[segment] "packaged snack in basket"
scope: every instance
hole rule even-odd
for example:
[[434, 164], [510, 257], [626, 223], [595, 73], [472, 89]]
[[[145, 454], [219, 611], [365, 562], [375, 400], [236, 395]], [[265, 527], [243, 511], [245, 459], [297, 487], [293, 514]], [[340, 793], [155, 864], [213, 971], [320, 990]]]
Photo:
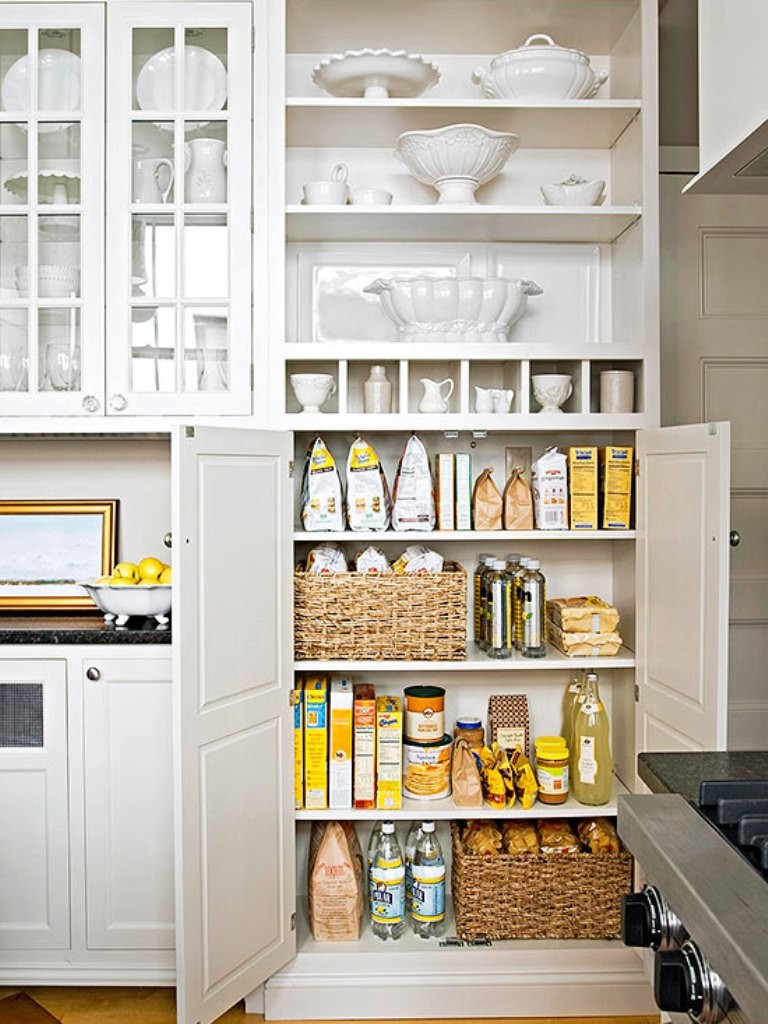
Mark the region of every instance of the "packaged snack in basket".
[[306, 561], [306, 569], [307, 573], [326, 575], [336, 573], [344, 573], [348, 571], [346, 559], [343, 552], [337, 543], [325, 542], [311, 549], [308, 553]]
[[568, 632], [610, 633], [615, 631], [620, 621], [619, 613], [614, 606], [595, 596], [578, 596], [569, 598], [556, 598], [547, 600], [547, 616], [561, 631]]
[[473, 493], [473, 528], [478, 531], [493, 531], [502, 529], [502, 497], [492, 477], [493, 468], [485, 468], [478, 477], [475, 483]]
[[357, 572], [367, 574], [377, 574], [388, 573], [392, 571], [391, 567], [384, 552], [380, 549], [374, 546], [370, 546], [362, 552], [358, 553], [355, 557], [355, 564]]
[[444, 560], [442, 555], [422, 545], [410, 545], [392, 565], [392, 570], [396, 575], [409, 574], [420, 574], [442, 572], [444, 565]]
[[302, 483], [301, 516], [304, 529], [309, 532], [338, 531], [343, 530], [343, 510], [341, 481], [333, 457], [322, 439], [318, 436], [311, 444], [306, 457]]
[[308, 868], [308, 895], [310, 925], [315, 941], [355, 941], [359, 938], [364, 902], [364, 879], [362, 855], [354, 826], [349, 822], [313, 822], [311, 835]]
[[562, 819], [546, 819], [538, 821], [538, 829], [541, 852], [547, 854], [571, 854], [579, 852], [579, 843], [568, 822]]
[[532, 466], [532, 482], [535, 528], [545, 530], [563, 530], [568, 528], [567, 473], [567, 461], [566, 456], [553, 447], [548, 449]]
[[514, 467], [504, 490], [503, 501], [503, 525], [505, 530], [530, 530], [534, 529], [533, 503], [531, 491], [523, 476], [521, 467]]
[[371, 530], [376, 531], [385, 531], [390, 524], [391, 504], [389, 490], [381, 463], [375, 451], [365, 440], [358, 436], [352, 443], [348, 455], [346, 471], [346, 506], [349, 529], [353, 531]]
[[457, 738], [454, 743], [451, 776], [454, 805], [461, 807], [482, 807], [483, 801], [482, 784], [478, 767], [467, 739]]
[[550, 620], [547, 624], [548, 639], [551, 644], [563, 653], [571, 657], [594, 657], [615, 656], [619, 651], [622, 644], [622, 637], [616, 632], [601, 633], [583, 632], [564, 632]]
[[538, 854], [540, 850], [538, 835], [533, 823], [525, 821], [513, 820], [504, 822], [502, 829], [503, 846], [506, 852], [511, 855], [524, 855]]
[[423, 444], [413, 433], [406, 443], [397, 470], [394, 487], [394, 498], [392, 514], [392, 526], [395, 531], [432, 531], [435, 525], [435, 501], [428, 455]]
[[480, 821], [469, 821], [463, 831], [461, 836], [462, 844], [467, 853], [482, 856], [495, 856], [499, 854], [502, 847], [502, 835], [493, 823]]
[[620, 841], [614, 825], [607, 818], [600, 817], [580, 820], [577, 825], [577, 834], [582, 846], [594, 854], [618, 854], [621, 849]]

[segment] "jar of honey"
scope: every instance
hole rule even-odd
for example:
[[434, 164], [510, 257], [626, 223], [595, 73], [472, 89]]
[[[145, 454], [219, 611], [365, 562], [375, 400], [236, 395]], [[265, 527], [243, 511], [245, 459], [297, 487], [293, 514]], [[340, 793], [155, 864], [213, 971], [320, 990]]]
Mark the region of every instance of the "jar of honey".
[[536, 775], [539, 788], [538, 799], [545, 804], [562, 804], [567, 800], [569, 785], [569, 751], [564, 738], [560, 736], [539, 736], [535, 742], [536, 766]]

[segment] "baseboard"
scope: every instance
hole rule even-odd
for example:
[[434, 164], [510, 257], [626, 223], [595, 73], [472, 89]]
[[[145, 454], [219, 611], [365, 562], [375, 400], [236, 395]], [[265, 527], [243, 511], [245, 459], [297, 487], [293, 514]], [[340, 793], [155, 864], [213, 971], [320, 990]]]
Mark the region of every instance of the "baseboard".
[[728, 705], [728, 750], [763, 750], [768, 749], [768, 701], [730, 701]]

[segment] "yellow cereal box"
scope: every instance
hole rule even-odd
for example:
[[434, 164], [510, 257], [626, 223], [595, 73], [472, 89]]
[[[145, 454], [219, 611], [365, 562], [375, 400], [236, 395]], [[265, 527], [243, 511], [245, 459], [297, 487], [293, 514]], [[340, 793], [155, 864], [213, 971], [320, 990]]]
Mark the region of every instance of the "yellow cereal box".
[[580, 531], [598, 529], [598, 447], [569, 447], [568, 453], [570, 529]]
[[304, 791], [304, 775], [303, 752], [304, 738], [303, 733], [304, 729], [303, 712], [303, 690], [298, 686], [291, 691], [291, 699], [294, 711], [294, 779], [295, 809], [303, 809]]
[[376, 806], [376, 776], [375, 772], [376, 740], [376, 703], [374, 687], [370, 684], [358, 683], [354, 687], [354, 808], [371, 809]]
[[394, 696], [379, 696], [376, 701], [376, 757], [377, 779], [377, 808], [388, 810], [400, 809], [402, 804], [402, 741], [403, 715], [401, 698]]
[[600, 487], [601, 525], [603, 529], [630, 529], [633, 468], [633, 447], [607, 446], [600, 450]]
[[331, 681], [330, 696], [330, 732], [329, 767], [330, 808], [338, 809], [352, 808], [353, 728], [353, 686], [349, 679], [335, 679]]
[[325, 676], [306, 678], [304, 685], [304, 717], [305, 721], [304, 734], [305, 793], [304, 807], [308, 809], [323, 810], [328, 808], [328, 682]]

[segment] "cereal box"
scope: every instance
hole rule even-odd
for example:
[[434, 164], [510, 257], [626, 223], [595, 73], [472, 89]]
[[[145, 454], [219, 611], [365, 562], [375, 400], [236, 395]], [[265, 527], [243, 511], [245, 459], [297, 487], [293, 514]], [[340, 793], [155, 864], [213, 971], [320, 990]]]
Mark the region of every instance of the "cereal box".
[[600, 491], [601, 525], [603, 529], [630, 529], [633, 466], [633, 447], [607, 446], [600, 450]]
[[325, 810], [328, 806], [328, 681], [324, 676], [306, 678], [304, 685], [304, 740], [305, 794], [304, 805], [306, 809]]
[[298, 686], [291, 691], [291, 700], [294, 712], [294, 783], [295, 809], [303, 809], [304, 787], [303, 745], [304, 741], [303, 732], [304, 725], [303, 718], [303, 690]]
[[455, 516], [455, 456], [451, 453], [439, 453], [437, 457], [437, 530], [452, 531], [456, 529]]
[[331, 682], [330, 693], [330, 726], [329, 771], [330, 808], [344, 809], [352, 807], [353, 729], [353, 689], [351, 681], [347, 679], [336, 679]]
[[374, 687], [370, 684], [360, 683], [354, 685], [353, 727], [354, 733], [354, 808], [371, 809], [376, 806], [376, 776], [375, 772], [376, 742], [376, 703]]
[[598, 529], [598, 447], [569, 447], [568, 454], [568, 466], [570, 529], [580, 531]]
[[396, 696], [379, 696], [376, 701], [376, 762], [377, 784], [377, 808], [387, 810], [400, 809], [402, 802], [402, 739], [403, 721], [402, 700]]

